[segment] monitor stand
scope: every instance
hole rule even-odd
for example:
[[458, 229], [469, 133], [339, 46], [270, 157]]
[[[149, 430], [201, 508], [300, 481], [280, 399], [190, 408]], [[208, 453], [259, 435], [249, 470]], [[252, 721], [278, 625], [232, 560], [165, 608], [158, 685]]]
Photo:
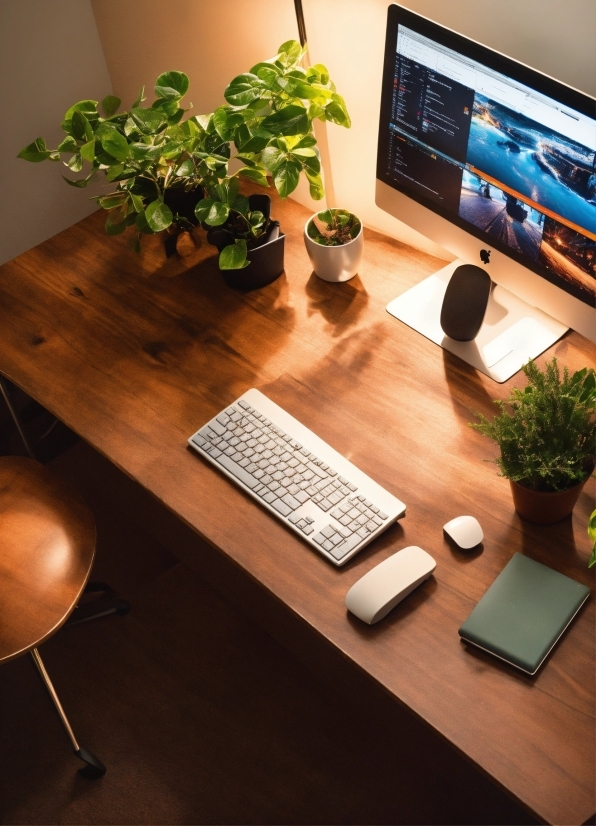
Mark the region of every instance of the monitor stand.
[[491, 295], [482, 327], [474, 340], [466, 342], [457, 341], [446, 336], [440, 324], [441, 309], [445, 292], [453, 271], [464, 262], [456, 260], [390, 302], [387, 306], [388, 312], [446, 350], [457, 356], [497, 382], [501, 383], [512, 377], [530, 358], [534, 358], [552, 346], [569, 328], [522, 300], [500, 285], [496, 285]]

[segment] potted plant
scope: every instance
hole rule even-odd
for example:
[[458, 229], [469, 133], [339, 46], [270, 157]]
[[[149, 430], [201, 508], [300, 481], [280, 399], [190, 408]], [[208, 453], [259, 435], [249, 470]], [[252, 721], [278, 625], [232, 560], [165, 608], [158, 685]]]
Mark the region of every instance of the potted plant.
[[[301, 65], [305, 52], [298, 42], [290, 40], [280, 46], [277, 55], [252, 67], [250, 71], [233, 79], [224, 92], [227, 104], [199, 120], [207, 134], [217, 135], [220, 140], [233, 145], [235, 152], [212, 166], [202, 180], [206, 196], [196, 205], [196, 216], [209, 230], [208, 239], [220, 249], [219, 265], [237, 285], [261, 286], [279, 276], [283, 269], [283, 235], [269, 217], [269, 196], [244, 196], [239, 193], [239, 177], [268, 186], [270, 175], [280, 197], [285, 198], [294, 191], [303, 172], [309, 181], [311, 197], [321, 199], [324, 194], [319, 153], [313, 127], [313, 120], [327, 120], [349, 128], [350, 120], [343, 98], [338, 94], [326, 68], [321, 63], [305, 69]], [[230, 175], [229, 164], [233, 159], [241, 163], [240, 168]], [[246, 273], [229, 273], [249, 268]]]
[[[319, 155], [312, 125], [315, 119], [351, 126], [344, 99], [338, 94], [326, 68], [321, 63], [305, 69], [300, 65], [306, 51], [294, 40], [281, 44], [277, 56], [253, 66], [249, 72], [234, 78], [225, 91], [226, 104], [210, 114], [187, 117], [179, 102], [190, 86], [187, 75], [172, 70], [159, 76], [154, 87], [156, 99], [150, 107], [142, 107], [143, 90], [128, 112], [117, 112], [121, 100], [111, 95], [102, 100], [102, 115], [95, 100], [79, 101], [68, 110], [61, 125], [67, 136], [55, 150], [49, 150], [40, 137], [18, 154], [27, 161], [60, 160], [63, 155], [71, 156], [63, 162], [74, 172], [80, 172], [88, 164], [86, 177], [66, 182], [82, 189], [101, 171], [116, 189], [95, 199], [109, 212], [105, 229], [114, 236], [134, 225], [137, 252], [143, 235], [167, 231], [166, 248], [173, 253], [177, 234], [201, 222], [211, 232], [207, 238], [220, 249], [219, 267], [225, 271], [253, 268], [238, 283], [247, 286], [262, 286], [283, 272], [283, 235], [269, 216], [269, 197], [240, 195], [239, 177], [269, 186], [268, 174], [283, 199], [295, 189], [303, 172], [309, 181], [311, 197], [321, 199], [324, 195]], [[241, 166], [230, 175], [229, 162], [235, 159]], [[232, 157], [230, 143], [236, 150]]]
[[61, 125], [67, 135], [55, 150], [48, 149], [43, 138], [39, 138], [20, 152], [18, 157], [33, 162], [47, 160], [58, 161], [65, 156], [64, 164], [74, 173], [85, 171], [85, 176], [76, 180], [62, 176], [69, 185], [83, 189], [101, 172], [114, 187], [112, 191], [96, 197], [98, 204], [108, 211], [105, 231], [114, 236], [132, 226], [135, 230], [134, 248], [139, 250], [142, 236], [167, 230], [169, 235], [169, 253], [174, 252], [177, 233], [197, 225], [194, 207], [203, 194], [201, 182], [215, 168], [225, 168], [229, 154], [228, 145], [217, 132], [204, 129], [199, 118], [193, 117], [183, 120], [185, 110], [179, 105], [189, 86], [188, 78], [183, 72], [171, 71], [158, 76], [154, 89], [156, 100], [150, 107], [143, 107], [144, 87], [129, 111], [117, 112], [121, 102], [116, 96], [108, 96], [101, 103], [101, 114], [96, 100], [83, 100], [69, 108]]
[[564, 366], [562, 377], [555, 358], [541, 371], [532, 359], [522, 368], [530, 383], [522, 390], [512, 389], [508, 400], [495, 402], [501, 411], [491, 422], [481, 414], [477, 414], [480, 421], [471, 426], [496, 441], [502, 454], [495, 461], [502, 475], [510, 481], [515, 508], [519, 515], [528, 521], [544, 524], [556, 523], [570, 514], [585, 483], [593, 471], [596, 448], [596, 379], [594, 370], [585, 368], [572, 374]]
[[349, 211], [339, 209], [327, 209], [312, 216], [305, 225], [304, 234], [305, 245], [315, 273], [324, 280], [338, 282], [349, 280], [358, 272], [363, 252], [363, 233], [361, 221]]

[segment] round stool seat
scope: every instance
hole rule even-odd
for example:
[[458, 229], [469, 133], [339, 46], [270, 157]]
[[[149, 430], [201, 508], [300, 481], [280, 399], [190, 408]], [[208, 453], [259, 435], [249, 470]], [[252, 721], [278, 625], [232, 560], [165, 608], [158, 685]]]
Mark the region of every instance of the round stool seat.
[[85, 587], [94, 558], [96, 537], [95, 525], [91, 512], [76, 492], [53, 472], [31, 458], [0, 456], [0, 662], [12, 659], [36, 647], [53, 634], [66, 620], [76, 605]]

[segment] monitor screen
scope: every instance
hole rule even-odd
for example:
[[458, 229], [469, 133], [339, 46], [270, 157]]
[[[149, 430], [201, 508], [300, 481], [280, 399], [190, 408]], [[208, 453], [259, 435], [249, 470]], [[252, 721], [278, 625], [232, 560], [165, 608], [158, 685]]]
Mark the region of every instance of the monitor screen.
[[576, 299], [593, 307], [596, 299], [596, 127], [594, 100], [514, 61], [394, 5], [389, 12], [380, 119], [377, 178], [516, 261]]

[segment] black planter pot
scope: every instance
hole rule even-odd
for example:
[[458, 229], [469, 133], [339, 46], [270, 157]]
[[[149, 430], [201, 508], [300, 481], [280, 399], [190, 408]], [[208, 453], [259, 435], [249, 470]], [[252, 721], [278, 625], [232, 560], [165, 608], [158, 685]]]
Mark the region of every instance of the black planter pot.
[[170, 208], [174, 215], [178, 214], [184, 218], [195, 227], [199, 223], [194, 211], [197, 203], [204, 197], [204, 190], [199, 186], [192, 190], [186, 191], [182, 188], [169, 188], [164, 191], [164, 202]]
[[[247, 257], [250, 263], [247, 267], [237, 270], [223, 270], [222, 274], [227, 284], [233, 288], [248, 291], [263, 287], [273, 282], [284, 272], [284, 244], [285, 236], [280, 230], [279, 222], [269, 220], [271, 204], [269, 195], [254, 194], [249, 196], [249, 203], [251, 211], [261, 211], [269, 222], [265, 234], [257, 241], [248, 242], [248, 248]], [[234, 236], [223, 223], [222, 227], [208, 228], [207, 240], [216, 247], [220, 253], [226, 246], [234, 243]]]
[[[175, 217], [177, 214], [187, 220], [192, 227], [197, 226], [199, 222], [195, 215], [195, 209], [196, 205], [204, 196], [204, 189], [199, 186], [192, 190], [186, 191], [181, 188], [170, 188], [165, 190], [164, 195], [164, 202], [171, 210]], [[164, 241], [164, 245], [166, 253], [166, 257], [171, 257], [176, 251], [178, 236], [181, 230], [179, 226], [173, 231], [166, 235]]]

